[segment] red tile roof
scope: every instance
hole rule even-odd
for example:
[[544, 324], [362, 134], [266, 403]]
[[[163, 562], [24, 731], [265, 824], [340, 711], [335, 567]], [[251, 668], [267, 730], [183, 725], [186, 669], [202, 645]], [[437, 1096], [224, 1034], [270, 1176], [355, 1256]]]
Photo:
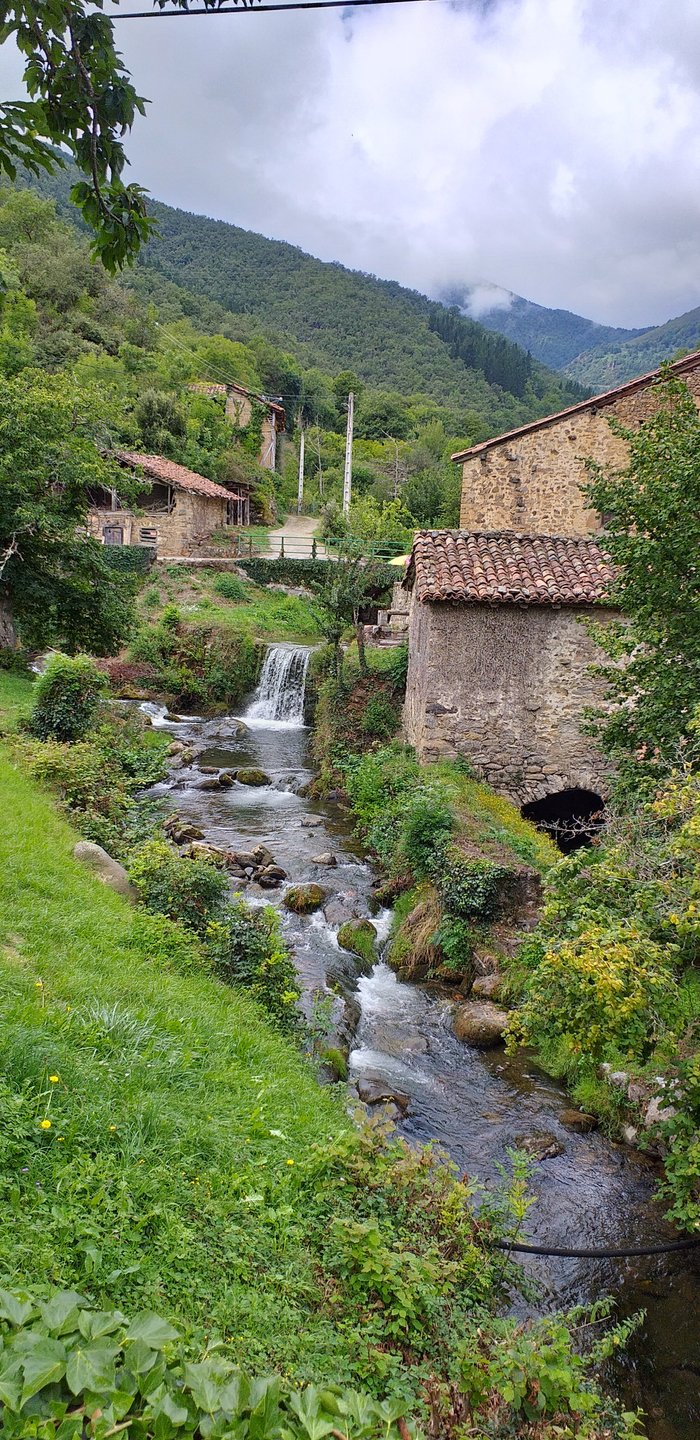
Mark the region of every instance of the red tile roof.
[[414, 585], [418, 601], [478, 604], [556, 605], [583, 606], [604, 602], [615, 576], [615, 570], [609, 557], [594, 538], [576, 539], [504, 532], [425, 531], [416, 535], [405, 582], [410, 588]]
[[286, 420], [285, 408], [281, 404], [265, 396], [249, 390], [245, 387], [235, 382], [224, 383], [218, 382], [197, 381], [189, 384], [188, 389], [193, 392], [204, 394], [210, 397], [217, 395], [227, 395], [232, 391], [264, 406], [275, 413], [283, 429]]
[[230, 492], [214, 482], [165, 457], [148, 455], [127, 451], [116, 451], [115, 458], [124, 466], [135, 469], [140, 468], [146, 476], [186, 491], [208, 497], [228, 500], [232, 497]]
[[[520, 436], [548, 426], [572, 415], [591, 409], [602, 408], [624, 396], [646, 387], [659, 378], [660, 370], [656, 369], [610, 390], [589, 398], [553, 414], [527, 423], [517, 428], [486, 440], [467, 449], [454, 453], [451, 457], [453, 461], [461, 461], [481, 454], [490, 448]], [[669, 368], [674, 375], [682, 375], [700, 366], [700, 350], [673, 363]]]

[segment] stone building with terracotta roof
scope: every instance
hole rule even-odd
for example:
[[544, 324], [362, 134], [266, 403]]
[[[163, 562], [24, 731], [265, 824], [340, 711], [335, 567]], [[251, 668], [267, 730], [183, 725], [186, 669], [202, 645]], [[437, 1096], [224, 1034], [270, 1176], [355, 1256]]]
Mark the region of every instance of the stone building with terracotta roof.
[[[456, 453], [452, 458], [462, 466], [460, 525], [465, 530], [508, 530], [538, 534], [581, 536], [600, 531], [600, 517], [586, 506], [581, 487], [587, 478], [586, 462], [589, 458], [608, 468], [626, 465], [627, 443], [612, 431], [609, 421], [613, 417], [627, 428], [633, 428], [652, 414], [657, 405], [654, 386], [661, 373], [657, 370], [558, 412]], [[696, 352], [670, 365], [671, 373], [685, 381], [700, 407], [700, 352]]]
[[154, 548], [159, 557], [193, 555], [213, 534], [231, 526], [249, 523], [250, 492], [245, 488], [226, 488], [167, 458], [120, 450], [114, 456], [121, 464], [143, 478], [143, 490], [131, 508], [123, 508], [115, 492], [96, 487], [90, 494], [91, 505], [88, 517], [90, 533], [107, 545], [142, 545]]
[[225, 414], [235, 428], [240, 430], [247, 429], [250, 425], [256, 409], [260, 416], [261, 439], [258, 462], [263, 469], [273, 471], [277, 468], [278, 438], [284, 431], [286, 423], [286, 412], [280, 401], [255, 393], [236, 383], [193, 382], [188, 389], [212, 397], [220, 396], [224, 398]]
[[404, 719], [405, 735], [423, 761], [466, 756], [481, 778], [523, 807], [544, 801], [546, 796], [588, 793], [597, 798], [606, 792], [605, 766], [590, 738], [580, 733], [581, 712], [599, 697], [589, 670], [596, 648], [580, 620], [587, 616], [603, 620], [614, 614], [605, 602], [614, 574], [610, 560], [594, 537], [553, 537], [502, 532], [431, 531], [417, 534], [404, 584], [409, 594], [409, 669]]

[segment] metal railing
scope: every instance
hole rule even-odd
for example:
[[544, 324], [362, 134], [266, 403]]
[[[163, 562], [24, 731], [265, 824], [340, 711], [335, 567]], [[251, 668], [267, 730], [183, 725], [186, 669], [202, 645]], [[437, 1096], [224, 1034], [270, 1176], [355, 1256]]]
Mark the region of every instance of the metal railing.
[[242, 531], [233, 538], [237, 558], [253, 558], [273, 561], [277, 559], [334, 560], [348, 554], [359, 555], [363, 558], [389, 561], [407, 551], [405, 543], [397, 541], [387, 541], [360, 543], [354, 540], [350, 543], [344, 539], [324, 539], [314, 536], [292, 536], [279, 533], [264, 537], [258, 533], [254, 535]]

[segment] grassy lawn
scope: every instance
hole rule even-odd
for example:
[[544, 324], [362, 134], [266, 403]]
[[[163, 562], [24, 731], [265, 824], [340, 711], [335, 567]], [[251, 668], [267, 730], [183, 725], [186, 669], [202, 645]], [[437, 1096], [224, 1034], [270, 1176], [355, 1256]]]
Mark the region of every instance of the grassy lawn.
[[349, 1124], [339, 1099], [318, 1084], [300, 1052], [274, 1033], [246, 997], [205, 976], [175, 974], [135, 943], [135, 911], [84, 871], [71, 856], [76, 837], [42, 794], [4, 758], [0, 763], [0, 983], [2, 1019], [0, 1030], [0, 1273], [5, 1283], [71, 1286], [125, 1309], [153, 1308], [235, 1339], [237, 1353], [253, 1365], [274, 1365], [299, 1375], [347, 1372], [342, 1336], [325, 1313], [316, 1247], [319, 1223], [326, 1230], [331, 1215], [319, 1215], [311, 1196], [302, 1199], [304, 1164], [315, 1144], [346, 1132]]
[[0, 670], [0, 731], [5, 733], [15, 730], [19, 721], [27, 714], [30, 708], [34, 677]]

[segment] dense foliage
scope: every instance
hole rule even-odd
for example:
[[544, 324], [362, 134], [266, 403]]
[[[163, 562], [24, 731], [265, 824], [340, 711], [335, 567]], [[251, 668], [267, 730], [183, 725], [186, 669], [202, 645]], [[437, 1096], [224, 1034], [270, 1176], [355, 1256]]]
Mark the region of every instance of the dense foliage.
[[692, 742], [692, 721], [700, 702], [700, 577], [696, 560], [700, 544], [700, 417], [693, 397], [683, 382], [667, 375], [654, 388], [656, 412], [633, 431], [614, 426], [629, 444], [630, 464], [623, 470], [609, 473], [592, 465], [588, 496], [605, 519], [605, 542], [620, 570], [613, 594], [623, 613], [624, 621], [611, 627], [593, 627], [597, 639], [612, 661], [603, 671], [608, 684], [608, 702], [594, 726], [618, 770], [618, 792], [649, 783]]
[[107, 687], [106, 678], [97, 668], [93, 660], [87, 656], [68, 657], [57, 653], [51, 657], [37, 682], [30, 722], [32, 733], [42, 740], [51, 739], [70, 742], [83, 739], [93, 724], [101, 698]]

